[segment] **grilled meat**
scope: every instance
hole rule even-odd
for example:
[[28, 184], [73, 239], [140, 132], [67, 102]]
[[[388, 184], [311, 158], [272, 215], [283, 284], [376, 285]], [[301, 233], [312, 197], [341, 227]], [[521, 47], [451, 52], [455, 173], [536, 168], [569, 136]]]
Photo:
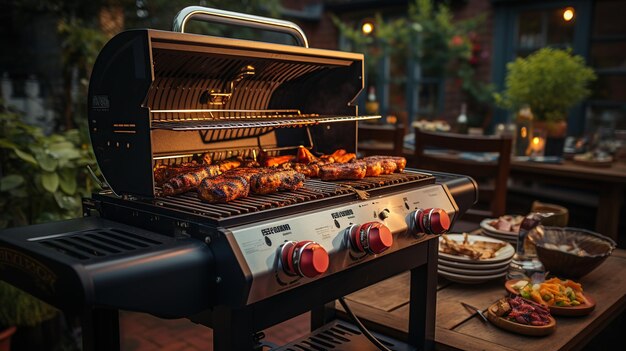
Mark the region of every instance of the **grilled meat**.
[[211, 203], [223, 203], [232, 201], [239, 198], [247, 197], [250, 189], [248, 181], [243, 177], [230, 174], [232, 175], [221, 175], [203, 179], [197, 188], [198, 196], [201, 200]]
[[406, 166], [406, 158], [398, 156], [383, 156], [380, 155], [376, 156], [369, 156], [364, 158], [364, 160], [386, 160], [391, 161], [395, 163], [397, 167], [396, 170], [398, 172], [403, 172], [403, 171]]
[[335, 163], [324, 165], [320, 167], [319, 176], [321, 180], [335, 180], [346, 179], [355, 180], [362, 179], [366, 176], [367, 168], [367, 164], [363, 161], [355, 161], [357, 162], [345, 163]]
[[309, 151], [309, 150], [302, 146], [300, 146], [297, 153], [296, 158], [296, 162], [300, 163], [307, 164], [319, 161], [320, 160]]
[[249, 183], [252, 176], [252, 175], [265, 172], [272, 171], [267, 168], [240, 167], [228, 171], [221, 174], [225, 177], [242, 177]]
[[235, 157], [231, 158], [230, 158], [216, 162], [216, 165], [218, 165], [220, 170], [222, 173], [227, 171], [241, 166], [243, 162], [242, 159]]
[[351, 161], [356, 159], [356, 154], [354, 153], [346, 153], [342, 155], [337, 157], [333, 157], [335, 163], [347, 163]]
[[372, 160], [365, 160], [366, 166], [366, 177], [378, 176], [382, 174], [383, 170], [383, 169], [382, 165], [380, 161], [375, 159], [370, 159]]
[[208, 153], [204, 153], [201, 157], [202, 161], [205, 165], [209, 165], [212, 164], [212, 158], [210, 154], [210, 153], [206, 152]]
[[306, 176], [312, 178], [318, 177], [319, 171], [319, 167], [325, 163], [317, 162], [306, 164], [295, 162], [288, 162], [278, 166], [282, 169], [293, 170]]
[[282, 156], [268, 157], [261, 162], [262, 166], [268, 167], [272, 167], [280, 165], [291, 161], [295, 159], [295, 156], [291, 155], [286, 155]]
[[178, 175], [195, 171], [199, 170], [204, 165], [196, 163], [189, 162], [185, 163], [172, 165], [156, 164], [153, 170], [154, 176], [154, 180], [157, 186], [161, 186], [162, 185], [169, 180]]
[[321, 160], [326, 162], [327, 163], [331, 163], [338, 162], [335, 160], [347, 153], [348, 152], [344, 149], [338, 149], [329, 155], [322, 155], [320, 158]]
[[216, 176], [220, 174], [219, 166], [213, 165], [207, 165], [193, 171], [175, 176], [162, 185], [162, 195], [169, 196], [186, 192], [196, 188], [204, 178]]
[[267, 170], [269, 171], [254, 174], [250, 178], [250, 191], [257, 194], [267, 194], [287, 190], [293, 191], [301, 188], [304, 184], [305, 177], [304, 175], [293, 170]]

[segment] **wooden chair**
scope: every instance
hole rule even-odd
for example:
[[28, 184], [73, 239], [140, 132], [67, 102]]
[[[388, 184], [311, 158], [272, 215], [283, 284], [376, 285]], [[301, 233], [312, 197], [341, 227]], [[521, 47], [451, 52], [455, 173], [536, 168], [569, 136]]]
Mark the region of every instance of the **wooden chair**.
[[[452, 229], [458, 232], [460, 227], [469, 230], [478, 228], [478, 223], [485, 218], [496, 218], [506, 213], [507, 182], [510, 169], [510, 159], [512, 139], [508, 137], [486, 136], [473, 136], [461, 134], [426, 132], [415, 127], [415, 163], [411, 167], [428, 170], [462, 174], [470, 176], [476, 180], [479, 185], [479, 198], [478, 203], [461, 217], [464, 223]], [[476, 159], [468, 156], [479, 156], [471, 153], [497, 153], [497, 158], [493, 157], [489, 161]]]
[[381, 155], [395, 155], [400, 156], [403, 152], [403, 140], [405, 133], [405, 129], [402, 124], [392, 125], [378, 125], [359, 123], [358, 132], [358, 151], [362, 156]]

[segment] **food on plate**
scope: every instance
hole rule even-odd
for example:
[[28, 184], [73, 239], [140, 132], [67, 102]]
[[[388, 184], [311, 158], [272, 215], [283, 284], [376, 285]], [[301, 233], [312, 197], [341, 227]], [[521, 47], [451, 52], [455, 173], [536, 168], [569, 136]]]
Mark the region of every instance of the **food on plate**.
[[186, 192], [197, 188], [204, 178], [216, 176], [220, 174], [220, 167], [217, 165], [206, 165], [196, 170], [175, 176], [163, 184], [162, 189], [162, 195], [169, 196]]
[[345, 163], [333, 163], [320, 166], [319, 175], [321, 180], [354, 180], [363, 179], [366, 175], [367, 167], [365, 161], [355, 161], [357, 162]]
[[305, 176], [302, 174], [292, 170], [269, 170], [271, 171], [261, 172], [254, 174], [250, 177], [250, 191], [257, 194], [267, 194], [287, 190], [296, 190], [300, 188], [304, 185]]
[[211, 203], [223, 203], [235, 200], [236, 198], [248, 197], [250, 187], [247, 181], [244, 177], [232, 175], [219, 175], [221, 176], [212, 177], [203, 179], [197, 189], [198, 193], [198, 197], [204, 201]]
[[538, 284], [532, 284], [528, 281], [522, 280], [512, 285], [512, 288], [519, 292], [521, 297], [534, 301], [545, 306], [569, 307], [589, 304], [583, 293], [582, 285], [569, 279], [563, 280], [555, 277]]
[[439, 251], [447, 254], [468, 256], [472, 259], [487, 259], [495, 257], [498, 250], [507, 245], [506, 243], [502, 242], [480, 241], [475, 241], [470, 243], [468, 233], [463, 233], [464, 239], [462, 243], [456, 241], [451, 239], [445, 234], [442, 235], [443, 240], [440, 244]]
[[399, 156], [387, 156], [378, 155], [374, 156], [369, 156], [362, 159], [366, 161], [369, 160], [385, 160], [393, 162], [396, 164], [396, 169], [395, 171], [399, 172], [403, 172], [406, 166], [406, 158]]
[[499, 218], [488, 222], [489, 225], [495, 229], [503, 231], [512, 232], [519, 232], [519, 229], [524, 217], [519, 215], [505, 215], [499, 217]]
[[496, 304], [497, 308], [491, 310], [497, 315], [497, 316], [518, 324], [534, 326], [545, 326], [551, 323], [551, 316], [549, 310], [545, 307], [527, 300], [525, 300], [518, 296], [512, 298], [508, 297], [500, 299]]

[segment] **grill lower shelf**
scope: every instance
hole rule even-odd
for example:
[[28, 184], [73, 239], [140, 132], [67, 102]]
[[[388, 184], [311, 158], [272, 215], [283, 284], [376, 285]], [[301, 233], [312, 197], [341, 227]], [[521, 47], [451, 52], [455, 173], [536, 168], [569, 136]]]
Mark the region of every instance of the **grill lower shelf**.
[[[309, 335], [285, 345], [271, 350], [274, 351], [319, 351], [326, 350], [349, 351], [378, 351], [378, 348], [371, 343], [358, 329], [356, 326], [345, 321], [340, 321], [336, 320], [316, 330]], [[395, 351], [415, 350], [411, 346], [405, 343], [377, 333], [371, 333], [388, 348]]]

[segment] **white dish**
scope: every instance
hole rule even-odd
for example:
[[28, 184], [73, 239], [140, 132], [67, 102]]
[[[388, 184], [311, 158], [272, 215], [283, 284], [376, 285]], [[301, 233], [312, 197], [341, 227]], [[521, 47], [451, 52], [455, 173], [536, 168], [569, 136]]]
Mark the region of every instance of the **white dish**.
[[490, 222], [499, 220], [496, 218], [489, 218], [485, 219], [480, 222], [480, 226], [484, 231], [509, 237], [516, 237], [518, 236], [518, 232], [506, 231], [500, 230], [495, 228], [489, 224]]
[[481, 264], [465, 263], [447, 260], [440, 257], [438, 261], [439, 265], [459, 269], [470, 269], [479, 271], [482, 270], [490, 270], [497, 269], [509, 266], [512, 259], [507, 260], [502, 262], [490, 264]]
[[438, 270], [446, 273], [457, 274], [472, 276], [477, 276], [481, 277], [499, 274], [508, 270], [509, 265], [508, 265], [494, 269], [485, 270], [481, 269], [465, 269], [455, 268], [439, 264]]
[[475, 276], [461, 275], [438, 270], [438, 274], [443, 277], [451, 281], [466, 284], [477, 284], [482, 283], [487, 281], [504, 277], [507, 273], [506, 271], [496, 274], [492, 275], [480, 276]]
[[[439, 251], [439, 257], [449, 261], [453, 261], [476, 264], [489, 264], [501, 262], [509, 260], [514, 254], [515, 250], [511, 244], [505, 241], [485, 236], [473, 235], [469, 235], [469, 239], [470, 243], [477, 241], [496, 242], [506, 243], [506, 245], [496, 252], [495, 257], [481, 260], [472, 259], [466, 256], [447, 254]], [[448, 238], [462, 244], [464, 238], [462, 234], [447, 234]], [[444, 240], [441, 236], [439, 239], [440, 243]]]

